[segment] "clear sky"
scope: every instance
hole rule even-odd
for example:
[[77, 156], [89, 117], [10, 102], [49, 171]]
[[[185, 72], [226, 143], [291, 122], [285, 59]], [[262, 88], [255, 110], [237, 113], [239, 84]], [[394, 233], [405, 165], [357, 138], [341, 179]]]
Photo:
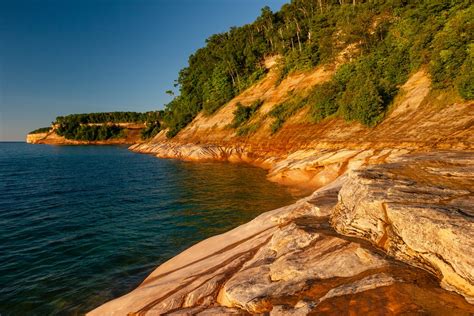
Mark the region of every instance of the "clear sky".
[[226, 31], [232, 26], [239, 26], [253, 21], [260, 13], [261, 7], [268, 5], [274, 12], [289, 0], [28, 0], [0, 0], [0, 141], [13, 140], [24, 140], [26, 133], [38, 127], [49, 126], [56, 116], [65, 114], [110, 111], [148, 111], [162, 108], [171, 98], [164, 91], [171, 89], [180, 69], [187, 65], [188, 56], [205, 43], [205, 39], [212, 34]]

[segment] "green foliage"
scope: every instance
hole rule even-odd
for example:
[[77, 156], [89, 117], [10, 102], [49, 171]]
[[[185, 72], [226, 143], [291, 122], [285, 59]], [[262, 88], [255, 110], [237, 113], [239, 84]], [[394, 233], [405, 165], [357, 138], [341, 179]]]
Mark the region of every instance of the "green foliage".
[[[167, 105], [174, 108], [173, 112], [169, 109], [165, 110], [163, 120], [168, 128], [166, 135], [169, 139], [177, 135], [179, 131], [192, 121], [192, 119], [200, 112], [195, 109], [189, 106], [186, 107], [182, 106], [188, 104], [184, 101], [181, 101], [182, 97], [177, 97]], [[179, 103], [182, 105], [175, 107], [171, 104], [176, 104]]]
[[[451, 86], [454, 82], [459, 81], [458, 89], [465, 95], [467, 81], [464, 81], [470, 76], [466, 73], [472, 65], [472, 55], [469, 51], [473, 44], [474, 30], [474, 6], [470, 6], [469, 8], [456, 12], [453, 17], [449, 19], [441, 31], [436, 34], [432, 44], [433, 48], [432, 59], [430, 65], [430, 69], [434, 86], [438, 88], [445, 88]], [[465, 70], [460, 74], [461, 67]], [[458, 75], [464, 78], [458, 78]]]
[[152, 138], [158, 134], [161, 130], [161, 123], [158, 121], [155, 122], [147, 124], [145, 128], [140, 131], [141, 138], [145, 140], [148, 139]]
[[75, 114], [64, 116], [58, 116], [53, 124], [57, 125], [56, 131], [58, 135], [63, 136], [68, 139], [90, 141], [98, 141], [124, 137], [124, 129], [116, 124], [119, 123], [146, 123], [146, 127], [141, 132], [142, 138], [148, 138], [152, 137], [158, 133], [160, 129], [160, 122], [162, 119], [162, 111], [153, 111], [144, 113], [134, 112], [111, 112], [97, 113]]
[[[180, 71], [177, 83], [181, 94], [167, 104], [163, 121], [169, 137], [173, 137], [200, 113], [211, 115], [232, 98], [262, 77], [267, 72], [262, 63], [265, 57], [277, 54], [281, 56], [279, 82], [292, 72], [308, 70], [322, 63], [327, 63], [338, 59], [343, 50], [352, 57], [352, 65], [340, 67], [335, 77], [329, 83], [316, 87], [307, 100], [311, 107], [311, 117], [318, 122], [328, 116], [337, 115], [372, 126], [382, 119], [399, 88], [407, 79], [411, 72], [428, 63], [435, 88], [448, 88], [454, 85], [463, 98], [472, 100], [472, 57], [469, 48], [472, 43], [474, 14], [471, 0], [433, 0], [419, 1], [409, 0], [379, 1], [293, 0], [274, 13], [267, 7], [263, 8], [259, 17], [251, 23], [208, 38], [205, 46], [190, 56], [188, 66]], [[306, 103], [283, 104], [273, 112], [272, 132], [276, 132], [291, 114]], [[236, 127], [243, 130], [242, 124], [248, 114], [246, 109], [238, 109]]]
[[267, 114], [275, 119], [274, 120], [271, 125], [271, 131], [273, 135], [279, 130], [289, 117], [293, 115], [306, 104], [307, 100], [302, 99], [298, 97], [292, 97], [290, 96], [288, 100], [276, 106]]
[[259, 100], [257, 100], [249, 106], [244, 106], [240, 103], [237, 104], [237, 109], [233, 112], [234, 116], [234, 117], [233, 121], [231, 125], [233, 128], [237, 128], [244, 124], [249, 120], [250, 120], [255, 113], [256, 113], [263, 103], [263, 101]]
[[115, 138], [120, 138], [125, 136], [123, 132], [123, 128], [117, 125], [88, 125], [76, 123], [72, 122], [73, 123], [61, 123], [56, 131], [58, 135], [63, 136], [67, 139], [87, 141], [101, 141], [110, 139]]
[[285, 121], [287, 117], [286, 118], [286, 113], [288, 108], [287, 104], [282, 103], [284, 104], [279, 104], [274, 107], [269, 113], [271, 117], [275, 118], [271, 125], [271, 130], [272, 134], [276, 133], [281, 127]]
[[470, 46], [471, 53], [470, 54], [470, 58], [468, 57], [462, 66], [459, 74], [456, 80], [456, 86], [461, 97], [467, 100], [470, 100], [474, 99], [474, 69], [473, 65], [474, 61], [474, 46], [472, 43]]
[[374, 82], [374, 78], [366, 77], [355, 77], [355, 80], [351, 80], [348, 84], [347, 89], [343, 92], [341, 96], [337, 101], [343, 117], [348, 121], [358, 121], [368, 126], [373, 126], [380, 120], [385, 110], [383, 100]]
[[[345, 40], [350, 42], [353, 37], [364, 43], [362, 54], [350, 64], [342, 66], [330, 82], [315, 87], [308, 98], [311, 108], [312, 120], [319, 121], [331, 115], [339, 115], [349, 121], [358, 121], [368, 126], [373, 126], [380, 121], [399, 88], [407, 79], [410, 73], [431, 60], [430, 69], [434, 84], [437, 88], [448, 87], [455, 83], [461, 96], [467, 99], [472, 98], [472, 57], [468, 58], [468, 43], [472, 41], [472, 37], [468, 37], [466, 29], [472, 28], [472, 6], [467, 9], [460, 10], [467, 5], [462, 1], [450, 2], [425, 1], [419, 4], [401, 5], [391, 12], [391, 20], [379, 23], [374, 34], [368, 36], [361, 31], [368, 25], [361, 29], [357, 26], [351, 27], [351, 23], [339, 25], [349, 37]], [[363, 13], [361, 19], [366, 20], [367, 14]]]
[[317, 122], [327, 117], [335, 114], [339, 114], [348, 121], [358, 121], [368, 126], [373, 126], [382, 118], [386, 108], [396, 94], [398, 83], [403, 82], [408, 71], [402, 67], [391, 67], [390, 63], [397, 59], [386, 60], [382, 57], [377, 56], [377, 50], [372, 55], [359, 59], [356, 63], [345, 65], [338, 70], [332, 80], [323, 84], [314, 87], [308, 98], [308, 102], [311, 107], [310, 112], [313, 120]]
[[152, 111], [143, 113], [137, 112], [105, 112], [95, 113], [73, 114], [65, 116], [58, 116], [54, 123], [58, 124], [67, 123], [88, 124], [109, 123], [141, 123], [160, 120], [162, 115], [161, 111]]
[[31, 134], [48, 133], [51, 129], [51, 127], [41, 127], [43, 128], [39, 128], [34, 130], [29, 133], [30, 134]]
[[240, 136], [247, 136], [256, 132], [259, 126], [259, 124], [253, 123], [255, 124], [251, 124], [243, 126], [237, 129], [237, 135]]
[[218, 108], [229, 100], [233, 97], [235, 92], [232, 86], [232, 82], [230, 78], [227, 74], [225, 68], [221, 66], [222, 67], [215, 67], [212, 73], [210, 80], [205, 82], [204, 97], [203, 109], [205, 114], [209, 115], [215, 112]]
[[280, 83], [289, 73], [296, 71], [302, 71], [309, 70], [316, 66], [320, 62], [319, 46], [315, 43], [309, 43], [303, 46], [302, 50], [293, 50], [284, 55], [280, 62], [279, 68], [279, 77], [276, 83]]
[[334, 81], [331, 81], [326, 83], [316, 86], [309, 97], [308, 102], [311, 106], [310, 113], [312, 118], [317, 122], [321, 121], [325, 118], [330, 116], [337, 112], [338, 108], [336, 101], [337, 94], [340, 92], [337, 86]]

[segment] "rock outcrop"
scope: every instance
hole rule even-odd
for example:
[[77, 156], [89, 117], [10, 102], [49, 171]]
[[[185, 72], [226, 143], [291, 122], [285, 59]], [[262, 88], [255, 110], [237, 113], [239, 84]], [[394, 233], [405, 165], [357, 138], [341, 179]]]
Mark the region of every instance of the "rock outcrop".
[[[431, 82], [427, 74], [423, 69], [413, 74], [401, 89], [384, 121], [372, 129], [356, 123], [348, 123], [336, 118], [327, 119], [317, 124], [308, 122], [308, 108], [302, 109], [287, 121], [279, 132], [271, 136], [270, 129], [272, 119], [268, 114], [274, 105], [283, 102], [289, 98], [288, 93], [303, 95], [312, 87], [328, 80], [333, 72], [335, 65], [331, 67], [323, 67], [304, 73], [291, 74], [280, 85], [275, 85], [277, 78], [275, 70], [271, 68], [267, 77], [232, 100], [211, 116], [198, 115], [190, 124], [171, 140], [167, 139], [164, 130], [150, 141], [130, 146], [131, 150], [142, 153], [153, 154], [161, 158], [172, 158], [193, 161], [215, 160], [250, 163], [269, 170], [269, 179], [284, 184], [302, 186], [314, 190], [332, 181], [343, 173], [366, 164], [378, 164], [383, 163], [403, 154], [436, 150], [474, 150], [474, 127], [473, 102], [459, 100], [443, 94], [435, 96], [431, 90]], [[238, 103], [249, 104], [257, 100], [263, 101], [262, 106], [249, 123], [259, 127], [254, 134], [244, 137], [237, 135], [235, 130], [229, 127], [232, 123], [234, 111]]]
[[368, 240], [382, 249], [388, 254], [398, 259], [431, 272], [440, 278], [444, 287], [458, 292], [474, 304], [474, 152], [439, 152], [399, 157], [396, 162], [374, 166], [351, 172], [339, 195], [339, 202], [331, 216], [331, 221], [336, 230], [342, 234], [360, 237]]
[[[452, 96], [431, 91], [431, 81], [422, 68], [403, 85], [384, 121], [372, 128], [333, 117], [316, 124], [308, 121], [308, 108], [302, 108], [289, 119], [275, 135], [270, 133], [272, 118], [268, 113], [276, 105], [295, 95], [304, 96], [312, 86], [323, 83], [331, 77], [337, 64], [308, 72], [291, 74], [278, 85], [276, 71], [271, 68], [267, 77], [245, 91], [210, 116], [200, 114], [170, 141], [162, 130], [152, 141], [134, 145], [129, 149], [163, 158], [174, 158], [192, 161], [214, 160], [249, 163], [268, 169], [268, 179], [285, 184], [302, 186], [315, 193], [293, 205], [262, 214], [252, 221], [224, 234], [202, 241], [160, 266], [134, 291], [97, 308], [89, 315], [164, 314], [227, 314], [268, 313], [275, 315], [337, 314], [342, 313], [384, 315], [408, 314], [469, 315], [474, 314], [473, 295], [474, 255], [473, 198], [474, 126], [473, 103]], [[248, 105], [258, 100], [263, 102], [257, 113], [246, 123], [256, 128], [250, 136], [240, 136], [230, 126], [238, 103]]]
[[168, 158], [199, 162], [210, 161], [224, 161], [236, 163], [248, 163], [268, 170], [268, 180], [313, 191], [333, 181], [345, 172], [364, 165], [375, 164], [392, 161], [396, 157], [414, 151], [407, 149], [386, 149], [382, 150], [376, 149], [301, 149], [289, 154], [275, 155], [268, 155], [262, 152], [254, 151], [249, 147], [236, 145], [231, 147], [208, 144], [184, 144], [170, 141], [162, 143], [147, 143], [131, 145], [130, 149], [137, 152], [155, 155], [160, 158]]
[[[262, 214], [252, 221], [223, 234], [202, 241], [160, 266], [135, 290], [92, 311], [89, 315], [164, 314], [239, 314], [268, 312], [272, 315], [338, 314], [349, 311], [358, 314], [396, 315], [404, 313], [446, 315], [468, 315], [474, 313], [474, 307], [461, 296], [448, 290], [455, 290], [469, 299], [472, 288], [473, 259], [472, 194], [472, 153], [441, 153], [410, 156], [388, 164], [366, 167], [343, 176], [293, 205]], [[436, 185], [429, 179], [444, 178]], [[419, 185], [410, 189], [409, 184], [415, 182]]]

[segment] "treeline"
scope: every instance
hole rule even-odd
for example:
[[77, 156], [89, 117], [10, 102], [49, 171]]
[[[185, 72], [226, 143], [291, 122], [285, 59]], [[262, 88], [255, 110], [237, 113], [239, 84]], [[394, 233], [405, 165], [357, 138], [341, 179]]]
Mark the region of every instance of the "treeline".
[[[126, 136], [124, 128], [120, 127], [117, 123], [145, 123], [145, 127], [141, 131], [141, 138], [146, 139], [153, 137], [160, 131], [161, 127], [162, 111], [152, 111], [143, 113], [137, 112], [111, 112], [97, 113], [75, 114], [57, 117], [53, 125], [56, 125], [56, 131], [58, 135], [63, 136], [67, 139], [75, 140], [94, 141], [100, 141], [115, 138], [121, 138]], [[91, 124], [103, 124], [101, 125], [89, 125]]]
[[162, 111], [150, 111], [148, 112], [108, 112], [92, 113], [76, 114], [72, 114], [65, 116], [58, 116], [53, 124], [73, 123], [84, 124], [88, 124], [117, 123], [138, 123], [153, 122], [157, 121], [161, 119]]
[[62, 123], [56, 130], [57, 134], [71, 140], [92, 141], [100, 141], [107, 140], [115, 138], [120, 138], [125, 136], [123, 128], [117, 125], [83, 125], [72, 123]]
[[274, 13], [267, 7], [263, 8], [260, 16], [251, 24], [232, 28], [227, 32], [214, 35], [207, 39], [206, 46], [196, 51], [189, 59], [189, 66], [180, 71], [178, 79], [180, 94], [166, 106], [162, 119], [169, 130], [168, 136], [173, 137], [201, 111], [208, 115], [214, 112], [237, 94], [262, 77], [266, 72], [263, 61], [266, 56], [278, 54], [282, 57], [279, 65], [281, 79], [293, 71], [313, 68], [319, 64], [333, 61], [346, 47], [353, 47], [348, 52], [352, 58], [352, 62], [341, 68], [331, 82], [316, 89], [308, 99], [282, 105], [272, 115], [278, 120], [275, 129], [299, 107], [310, 104], [313, 120], [319, 120], [331, 115], [339, 115], [348, 120], [356, 120], [370, 126], [380, 121], [401, 84], [405, 82], [410, 72], [426, 64], [437, 88], [455, 88], [464, 99], [473, 99], [473, 23], [474, 18], [473, 7], [470, 0], [415, 0], [365, 1], [294, 0]]
[[51, 129], [51, 127], [41, 127], [43, 128], [39, 128], [34, 130], [29, 133], [30, 134], [31, 134], [48, 133]]

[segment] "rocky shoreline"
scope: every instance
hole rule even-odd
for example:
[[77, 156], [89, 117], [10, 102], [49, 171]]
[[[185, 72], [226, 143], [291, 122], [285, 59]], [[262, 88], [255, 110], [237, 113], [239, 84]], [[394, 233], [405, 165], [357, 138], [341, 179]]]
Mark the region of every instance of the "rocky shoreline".
[[[273, 315], [286, 314], [333, 314], [350, 310], [356, 313], [397, 314], [404, 313], [424, 313], [442, 315], [469, 315], [474, 313], [474, 261], [474, 220], [472, 207], [474, 196], [474, 153], [467, 151], [445, 151], [405, 154], [380, 153], [376, 156], [342, 153], [314, 157], [309, 161], [325, 161], [326, 165], [315, 176], [328, 173], [331, 163], [341, 165], [340, 157], [351, 157], [341, 173], [327, 178], [327, 184], [293, 205], [265, 213], [255, 219], [224, 234], [212, 237], [197, 244], [160, 266], [134, 291], [97, 308], [89, 315], [164, 314], [240, 314], [269, 312]], [[286, 172], [279, 161], [273, 164], [273, 172]], [[378, 165], [366, 164], [374, 158]]]
[[144, 143], [131, 145], [129, 149], [137, 153], [152, 154], [159, 158], [198, 162], [213, 161], [222, 161], [234, 163], [247, 163], [268, 170], [268, 180], [291, 186], [295, 186], [313, 191], [331, 182], [349, 170], [365, 165], [379, 164], [392, 161], [398, 156], [416, 151], [412, 149], [393, 148], [389, 149], [341, 149], [337, 147], [300, 149], [290, 153], [270, 153], [266, 150], [256, 150], [248, 146], [224, 146], [212, 144], [184, 144], [169, 141], [160, 143]]
[[[150, 140], [132, 145], [130, 150], [163, 158], [193, 161], [220, 161], [249, 163], [268, 170], [268, 180], [305, 190], [309, 196], [292, 205], [262, 214], [252, 221], [228, 232], [200, 242], [160, 266], [136, 289], [91, 311], [89, 315], [232, 314], [265, 313], [291, 315], [352, 313], [357, 314], [393, 315], [397, 314], [474, 315], [474, 123], [472, 101], [465, 101], [448, 93], [431, 90], [431, 81], [425, 69], [414, 72], [400, 90], [383, 120], [373, 128], [331, 117], [317, 123], [308, 121], [308, 109], [303, 107], [287, 120], [275, 134], [271, 129], [274, 119], [268, 113], [294, 95], [305, 96], [310, 88], [331, 79], [334, 68], [322, 66], [307, 72], [291, 74], [281, 82], [277, 81], [277, 71], [271, 68], [266, 77], [237, 96], [210, 116], [201, 113], [172, 139], [166, 138], [166, 128]], [[255, 129], [250, 135], [241, 135], [231, 127], [238, 104], [248, 105], [258, 101], [263, 104], [247, 124]], [[51, 136], [38, 142], [60, 144]]]

